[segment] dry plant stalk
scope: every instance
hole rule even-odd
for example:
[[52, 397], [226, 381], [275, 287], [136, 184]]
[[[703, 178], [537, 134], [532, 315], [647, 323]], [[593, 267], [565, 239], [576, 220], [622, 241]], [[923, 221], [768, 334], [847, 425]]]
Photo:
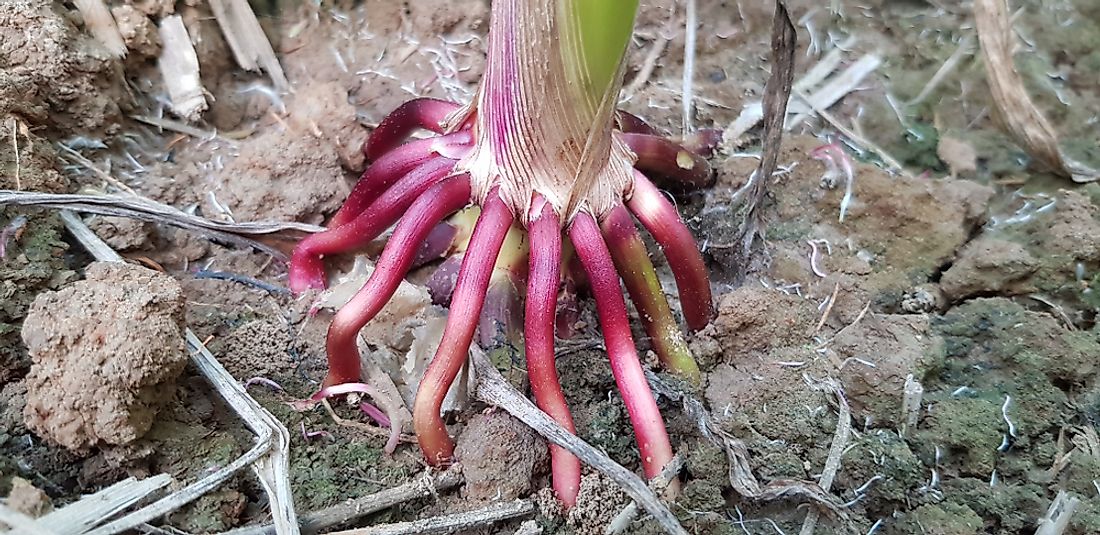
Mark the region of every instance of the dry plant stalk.
[[33, 518], [25, 514], [0, 503], [0, 528], [4, 529], [4, 533], [8, 533], [14, 535], [58, 535], [50, 531], [39, 527], [35, 522]]
[[[804, 375], [804, 379], [809, 386], [815, 390], [828, 391], [836, 396], [839, 410], [837, 426], [824, 467], [818, 482], [820, 488], [826, 492], [830, 490], [841, 464], [841, 459], [850, 439], [851, 433], [851, 409], [839, 384], [833, 379], [818, 381], [811, 379], [808, 375]], [[813, 509], [808, 513], [800, 530], [800, 535], [812, 535], [821, 516], [821, 510]]]
[[286, 260], [286, 255], [277, 248], [260, 240], [292, 239], [305, 233], [319, 233], [323, 228], [303, 223], [291, 222], [251, 222], [229, 223], [210, 220], [183, 212], [173, 207], [139, 196], [67, 194], [56, 194], [0, 190], [0, 206], [30, 206], [128, 218], [180, 228], [216, 241], [246, 248], [254, 248], [280, 260]]
[[529, 500], [515, 500], [508, 502], [498, 502], [476, 510], [411, 521], [336, 532], [330, 535], [417, 535], [433, 533], [445, 533], [466, 532], [489, 526], [502, 521], [529, 515], [535, 512], [535, 505]]
[[919, 421], [922, 400], [924, 389], [920, 382], [914, 379], [911, 373], [906, 378], [903, 390], [903, 402], [901, 412], [902, 422], [900, 432], [901, 437], [906, 436], [909, 431], [916, 428]]
[[173, 113], [189, 121], [196, 121], [208, 106], [201, 81], [197, 55], [190, 37], [181, 17], [176, 14], [162, 19], [158, 31], [163, 47], [157, 63], [167, 90]]
[[776, 168], [781, 145], [788, 104], [792, 90], [794, 71], [794, 56], [797, 45], [797, 35], [784, 3], [776, 0], [772, 33], [772, 73], [765, 86], [763, 105], [764, 128], [763, 135], [763, 153], [760, 165], [753, 174], [748, 185], [748, 196], [742, 210], [743, 217], [735, 241], [740, 244], [739, 255], [736, 267], [735, 280], [741, 281], [747, 274], [752, 247], [756, 237], [764, 232], [763, 204], [767, 191], [767, 186]]
[[1063, 490], [1058, 492], [1046, 514], [1039, 522], [1038, 527], [1035, 532], [1036, 535], [1060, 535], [1065, 532], [1076, 509], [1080, 504], [1080, 499], [1074, 496], [1071, 496]]
[[103, 0], [75, 0], [74, 3], [84, 20], [85, 26], [95, 39], [115, 58], [123, 58], [126, 54], [127, 48], [119, 31], [115, 20]]
[[239, 66], [246, 70], [257, 71], [262, 68], [271, 78], [276, 90], [283, 92], [290, 90], [290, 85], [268, 39], [247, 0], [210, 0], [210, 6], [226, 40], [230, 47]]
[[[342, 525], [405, 502], [434, 495], [439, 492], [452, 489], [464, 481], [460, 465], [455, 465], [435, 475], [427, 470], [422, 477], [376, 493], [348, 500], [324, 509], [302, 515], [300, 519], [301, 533], [310, 534], [319, 533], [334, 526]], [[261, 526], [252, 526], [229, 531], [223, 535], [276, 535], [275, 525], [270, 524]]]
[[10, 520], [11, 535], [80, 535], [88, 532], [106, 519], [170, 483], [172, 478], [166, 473], [140, 480], [129, 478], [81, 499], [73, 503], [35, 519], [27, 517], [15, 517], [11, 511], [0, 511], [0, 520]]
[[979, 39], [993, 101], [1000, 118], [1008, 132], [1033, 158], [1056, 174], [1069, 178], [1078, 183], [1100, 180], [1100, 172], [1068, 158], [1060, 151], [1057, 132], [1028, 95], [1021, 76], [1016, 70], [1013, 57], [1014, 35], [1005, 0], [974, 0], [974, 11]]

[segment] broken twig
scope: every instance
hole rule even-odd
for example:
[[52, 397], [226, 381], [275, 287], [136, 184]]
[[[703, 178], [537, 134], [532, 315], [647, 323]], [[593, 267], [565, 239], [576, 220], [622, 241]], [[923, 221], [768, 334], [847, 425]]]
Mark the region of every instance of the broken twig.
[[1070, 520], [1080, 502], [1078, 498], [1070, 495], [1063, 490], [1058, 492], [1050, 507], [1045, 515], [1039, 522], [1034, 535], [1060, 535], [1065, 532], [1069, 525]]
[[536, 506], [529, 500], [515, 500], [509, 502], [495, 503], [477, 510], [406, 522], [335, 532], [329, 535], [415, 535], [439, 533], [453, 533], [491, 525], [505, 520], [533, 514]]
[[[320, 532], [332, 527], [344, 524], [408, 501], [429, 496], [441, 491], [452, 489], [464, 481], [460, 465], [456, 465], [438, 474], [425, 473], [423, 477], [376, 493], [342, 502], [338, 504], [303, 516], [300, 523], [301, 532], [308, 535]], [[224, 535], [276, 535], [274, 525], [246, 527], [228, 532]]]
[[[656, 492], [661, 492], [678, 476], [684, 465], [683, 458], [679, 455], [674, 455], [657, 476], [650, 480], [649, 487]], [[624, 532], [639, 514], [637, 502], [631, 501], [609, 524], [605, 530], [605, 535], [613, 535]]]
[[1016, 69], [1013, 56], [1014, 35], [1005, 0], [975, 0], [973, 4], [976, 26], [993, 102], [1008, 132], [1032, 157], [1055, 173], [1079, 183], [1100, 180], [1100, 171], [1071, 160], [1064, 155], [1059, 147], [1058, 135], [1053, 126], [1033, 102], [1028, 94], [1022, 78]]
[[[825, 492], [829, 491], [841, 464], [842, 455], [848, 444], [851, 434], [851, 412], [850, 407], [839, 384], [831, 379], [820, 381], [813, 380], [808, 376], [804, 376], [804, 379], [810, 387], [816, 390], [828, 390], [836, 396], [839, 408], [838, 420], [836, 429], [824, 467], [818, 482], [820, 489]], [[814, 509], [807, 514], [799, 535], [812, 535], [820, 518], [820, 510]]]
[[107, 6], [103, 0], [75, 0], [74, 3], [84, 20], [84, 25], [92, 35], [113, 58], [123, 58], [128, 50], [118, 29], [116, 22]]
[[136, 219], [149, 222], [164, 224], [188, 230], [210, 238], [243, 247], [254, 248], [284, 261], [287, 256], [281, 251], [254, 238], [293, 232], [300, 233], [313, 233], [322, 231], [324, 227], [294, 222], [255, 222], [231, 223], [214, 221], [186, 213], [175, 208], [146, 198], [135, 196], [60, 194], [0, 190], [0, 206], [33, 206]]
[[35, 520], [36, 527], [60, 535], [78, 535], [88, 532], [107, 519], [156, 491], [168, 485], [173, 479], [167, 474], [161, 474], [140, 480], [128, 478], [62, 508], [53, 511]]
[[210, 0], [210, 6], [226, 40], [230, 47], [239, 66], [246, 70], [257, 71], [261, 68], [268, 73], [276, 89], [284, 92], [290, 90], [290, 85], [271, 45], [248, 1], [244, 0]]
[[768, 183], [776, 168], [782, 140], [782, 136], [787, 107], [792, 88], [797, 37], [785, 5], [776, 0], [772, 34], [772, 73], [765, 86], [764, 113], [763, 155], [760, 165], [754, 172], [752, 185], [743, 211], [744, 217], [739, 228], [735, 242], [740, 244], [740, 255], [734, 279], [741, 280], [747, 273], [752, 246], [755, 239], [763, 230], [763, 203]]
[[181, 15], [172, 15], [162, 19], [158, 31], [163, 46], [158, 61], [158, 66], [168, 93], [171, 111], [187, 121], [196, 121], [207, 108], [207, 104], [200, 76], [197, 54]]

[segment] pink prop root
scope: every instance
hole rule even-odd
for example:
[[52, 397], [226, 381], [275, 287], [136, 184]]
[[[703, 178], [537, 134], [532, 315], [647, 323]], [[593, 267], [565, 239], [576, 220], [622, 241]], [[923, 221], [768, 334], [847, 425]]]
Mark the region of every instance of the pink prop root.
[[710, 166], [704, 158], [665, 138], [653, 135], [634, 133], [623, 133], [619, 136], [637, 157], [635, 168], [651, 176], [671, 179], [669, 186], [692, 189], [709, 186], [713, 183], [714, 175]]
[[617, 206], [606, 215], [601, 226], [612, 258], [634, 304], [643, 325], [664, 368], [695, 384], [701, 383], [700, 371], [673, 315], [645, 246], [628, 211], [622, 206]]
[[828, 144], [817, 147], [810, 151], [810, 155], [813, 159], [823, 162], [826, 167], [826, 172], [823, 176], [821, 182], [823, 187], [834, 188], [839, 174], [843, 171], [845, 182], [845, 192], [840, 204], [838, 222], [844, 222], [847, 210], [852, 200], [854, 179], [854, 167], [850, 156], [838, 142], [834, 141]]
[[289, 276], [290, 289], [297, 294], [309, 288], [324, 288], [326, 284], [323, 260], [323, 255], [343, 252], [367, 245], [400, 217], [420, 197], [432, 186], [451, 172], [454, 162], [443, 158], [437, 158], [422, 164], [387, 191], [366, 210], [344, 225], [311, 236], [302, 240], [293, 252]]
[[[324, 256], [349, 251], [366, 245], [400, 218], [367, 283], [335, 316], [328, 333], [329, 372], [323, 389], [311, 398], [312, 404], [328, 396], [362, 392], [382, 402], [362, 380], [357, 343], [358, 331], [382, 310], [411, 266], [450, 255], [456, 231], [440, 221], [471, 201], [471, 184], [468, 176], [451, 176], [455, 163], [474, 148], [469, 124], [457, 125], [457, 130], [446, 134], [444, 122], [458, 110], [458, 104], [423, 97], [402, 105], [379, 124], [363, 149], [372, 162], [325, 232], [307, 238], [294, 250], [289, 283], [294, 292], [325, 285]], [[576, 285], [591, 285], [613, 373], [635, 430], [646, 476], [654, 478], [672, 458], [672, 449], [664, 423], [637, 356], [617, 270], [607, 245], [613, 244], [629, 290], [654, 341], [678, 348], [679, 332], [639, 235], [623, 206], [613, 212], [606, 242], [592, 214], [580, 212], [567, 229], [576, 254], [562, 278], [563, 243], [560, 216], [539, 196], [532, 203], [528, 228], [531, 242], [524, 321], [526, 355], [533, 396], [539, 407], [572, 433], [574, 426], [555, 367], [555, 334], [571, 316], [569, 304], [559, 310], [562, 295], [576, 299]], [[437, 296], [451, 302], [443, 339], [420, 384], [413, 408], [413, 424], [422, 453], [431, 465], [449, 464], [455, 449], [440, 413], [442, 402], [465, 361], [484, 309], [494, 267], [514, 215], [494, 188], [487, 196], [466, 250], [476, 253], [448, 257], [443, 266], [454, 264], [457, 269], [432, 275], [438, 286], [453, 293]], [[688, 327], [699, 330], [713, 317], [713, 305], [705, 265], [691, 234], [672, 205], [643, 174], [636, 172], [633, 194], [626, 205], [660, 244], [674, 273]], [[688, 148], [658, 136], [655, 130], [638, 117], [622, 112], [618, 113], [619, 137], [638, 155], [637, 167], [683, 186], [705, 186], [714, 179], [709, 165], [698, 153], [714, 146], [714, 136], [687, 140]], [[554, 445], [551, 450], [554, 491], [567, 507], [576, 503], [581, 471], [579, 459]], [[511, 85], [488, 74], [484, 89], [500, 98], [490, 98], [491, 143], [503, 143], [500, 133], [517, 107]], [[360, 402], [360, 411], [391, 430], [386, 450], [392, 452], [400, 435], [385, 412], [372, 403]], [[505, 31], [489, 33], [495, 47], [515, 46]], [[423, 128], [442, 136], [407, 142], [410, 135]], [[685, 348], [665, 352], [682, 353], [694, 364]]]
[[509, 207], [494, 188], [488, 195], [470, 241], [469, 250], [478, 252], [464, 257], [452, 299], [442, 340], [420, 383], [413, 408], [413, 423], [420, 447], [429, 464], [438, 466], [449, 463], [453, 457], [454, 446], [440, 413], [443, 400], [466, 359], [481, 312], [495, 262], [514, 217]]
[[699, 330], [706, 326], [713, 317], [714, 311], [708, 271], [694, 238], [682, 221], [676, 209], [652, 183], [641, 172], [636, 172], [633, 193], [626, 205], [652, 236], [662, 249], [676, 281], [685, 320], [691, 330]]
[[326, 384], [360, 381], [360, 360], [356, 339], [363, 326], [377, 315], [392, 296], [408, 270], [416, 249], [435, 225], [445, 217], [466, 205], [470, 199], [470, 184], [466, 176], [455, 176], [447, 179], [435, 186], [413, 204], [397, 226], [377, 262], [374, 271], [366, 283], [346, 305], [337, 312], [329, 329], [327, 339], [327, 351], [329, 362], [329, 371]]
[[440, 157], [455, 160], [468, 150], [472, 141], [470, 133], [465, 131], [441, 137], [413, 141], [387, 153], [369, 166], [355, 185], [348, 198], [328, 223], [329, 228], [339, 227], [355, 219], [396, 182], [425, 162]]
[[[530, 236], [529, 271], [525, 309], [525, 350], [532, 393], [538, 406], [569, 432], [575, 433], [574, 423], [563, 393], [555, 364], [555, 325], [562, 242], [559, 218], [551, 207], [539, 196], [531, 210], [532, 217], [528, 227]], [[575, 505], [579, 491], [581, 472], [580, 459], [556, 445], [551, 445], [552, 486], [559, 500], [567, 507]]]
[[442, 100], [430, 98], [419, 98], [405, 102], [389, 115], [375, 128], [364, 147], [364, 152], [368, 159], [375, 160], [401, 144], [411, 134], [418, 129], [425, 129], [440, 134], [444, 133], [442, 123], [448, 116], [459, 108], [457, 104]]
[[[671, 444], [662, 418], [641, 366], [631, 333], [624, 300], [616, 271], [595, 220], [585, 212], [576, 216], [569, 230], [570, 238], [589, 278], [614, 377], [625, 404], [636, 435], [644, 472], [648, 479], [657, 476], [673, 456]], [[675, 482], [668, 487], [674, 494], [679, 485]]]

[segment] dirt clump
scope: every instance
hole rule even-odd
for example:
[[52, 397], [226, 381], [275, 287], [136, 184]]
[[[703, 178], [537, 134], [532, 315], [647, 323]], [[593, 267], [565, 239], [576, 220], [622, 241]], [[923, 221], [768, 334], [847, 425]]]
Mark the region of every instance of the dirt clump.
[[[988, 480], [973, 478], [958, 478], [944, 483], [944, 491], [946, 495], [957, 496], [969, 496], [967, 506], [984, 519], [987, 526], [993, 523], [1001, 529], [993, 533], [1024, 533], [1035, 528], [1037, 520], [1044, 516], [1050, 504], [1044, 496], [1044, 486], [1033, 481], [990, 487]], [[1077, 524], [1083, 510], [1079, 508], [1072, 525]], [[1079, 533], [1072, 528], [1067, 533]]]
[[13, 113], [28, 118], [36, 123], [54, 126], [65, 132], [91, 131], [120, 116], [119, 102], [125, 102], [128, 98], [123, 78], [116, 75], [120, 64], [109, 56], [95, 40], [73, 27], [64, 14], [55, 11], [55, 5], [47, 0], [13, 0], [0, 3], [0, 108], [0, 117]]
[[[125, 5], [131, 5], [138, 10], [146, 15], [159, 18], [175, 13], [175, 0], [125, 0]], [[188, 2], [189, 5], [195, 2]]]
[[115, 250], [124, 252], [141, 249], [147, 245], [154, 235], [155, 225], [134, 219], [110, 216], [98, 216], [88, 220], [88, 226], [102, 239]]
[[333, 83], [316, 85], [303, 89], [287, 103], [289, 115], [283, 128], [272, 128], [241, 142], [238, 155], [213, 177], [214, 183], [205, 201], [204, 212], [210, 214], [229, 212], [233, 218], [242, 221], [267, 220], [285, 220], [321, 223], [326, 215], [335, 212], [349, 192], [346, 173], [359, 170], [363, 164], [361, 149], [367, 132], [357, 125], [355, 108], [347, 100], [347, 90]]
[[869, 416], [876, 425], [897, 425], [900, 415], [903, 389], [907, 376], [913, 375], [919, 380], [924, 371], [938, 365], [943, 358], [944, 340], [933, 331], [929, 316], [922, 315], [894, 315], [869, 313], [859, 322], [839, 332], [827, 348], [835, 357], [845, 392], [859, 421]]
[[745, 285], [719, 297], [717, 304], [717, 316], [714, 321], [715, 333], [711, 336], [718, 341], [728, 360], [740, 361], [764, 353], [770, 348], [805, 342], [811, 335], [814, 325], [813, 305], [800, 297], [754, 285]]
[[[1016, 211], [1010, 215], [998, 217], [983, 233], [987, 236], [1020, 245], [1035, 260], [1031, 270], [1016, 280], [1009, 280], [1009, 290], [1016, 288], [1038, 293], [1064, 306], [1071, 319], [1080, 326], [1088, 326], [1094, 322], [1095, 311], [1100, 308], [1100, 248], [1100, 187], [1090, 185], [1080, 190], [1062, 191], [1041, 198], [1015, 199], [1011, 205]], [[1022, 256], [1018, 255], [1014, 262], [1019, 263]]]
[[33, 361], [27, 380], [28, 396], [24, 412], [26, 425], [37, 433], [71, 450], [83, 450], [99, 444], [126, 444], [144, 435], [149, 429], [162, 403], [173, 395], [175, 380], [187, 361], [183, 338], [183, 293], [178, 283], [167, 275], [125, 263], [93, 263], [86, 270], [86, 278], [59, 291], [41, 294], [32, 305], [23, 326], [22, 334]]
[[1038, 269], [1039, 263], [1022, 245], [1009, 241], [987, 236], [981, 236], [963, 247], [954, 263], [942, 275], [940, 287], [948, 300], [957, 301], [979, 294], [1018, 295], [1031, 292], [1035, 289], [1027, 283], [1026, 279]]
[[157, 29], [151, 19], [132, 5], [120, 5], [111, 7], [111, 12], [119, 31], [128, 50], [144, 58], [152, 58], [158, 55], [161, 48], [161, 44]]
[[928, 475], [921, 461], [910, 449], [904, 440], [895, 433], [884, 429], [876, 429], [869, 433], [856, 436], [845, 451], [836, 480], [836, 486], [842, 496], [865, 494], [862, 503], [869, 509], [889, 513], [891, 508], [915, 498], [919, 487], [926, 483]]
[[456, 456], [462, 464], [466, 482], [466, 498], [476, 501], [509, 500], [523, 496], [531, 492], [538, 477], [547, 471], [549, 454], [546, 443], [532, 430], [501, 410], [474, 416], [457, 440]]

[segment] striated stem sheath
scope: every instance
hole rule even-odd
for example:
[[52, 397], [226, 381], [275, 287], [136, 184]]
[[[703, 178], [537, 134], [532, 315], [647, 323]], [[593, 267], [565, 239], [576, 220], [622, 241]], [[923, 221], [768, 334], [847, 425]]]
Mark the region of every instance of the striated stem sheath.
[[329, 371], [325, 381], [326, 385], [360, 382], [360, 361], [356, 338], [363, 326], [376, 316], [393, 295], [412, 263], [416, 249], [436, 224], [445, 217], [466, 205], [470, 201], [471, 187], [467, 176], [455, 176], [435, 185], [412, 205], [395, 229], [367, 282], [345, 306], [336, 314], [327, 334], [327, 351], [329, 362]]
[[691, 330], [699, 330], [706, 326], [714, 315], [714, 310], [708, 272], [696, 242], [690, 231], [683, 223], [676, 209], [641, 172], [635, 172], [635, 181], [632, 195], [626, 205], [654, 238], [663, 251], [667, 261], [675, 277], [685, 320]]
[[[625, 404], [636, 435], [644, 472], [647, 478], [654, 478], [673, 457], [672, 449], [664, 423], [646, 379], [632, 338], [624, 300], [616, 271], [595, 220], [588, 213], [580, 213], [575, 218], [569, 230], [570, 238], [587, 273], [596, 304], [614, 377]], [[678, 492], [678, 484], [674, 482], [668, 489], [673, 493]]]
[[442, 403], [450, 387], [465, 361], [476, 329], [495, 262], [513, 219], [510, 209], [494, 188], [487, 197], [470, 242], [469, 250], [478, 254], [466, 254], [460, 270], [441, 343], [419, 386], [413, 408], [414, 428], [422, 451], [429, 464], [437, 466], [451, 462], [454, 446], [440, 413]]
[[[552, 207], [539, 197], [532, 208], [528, 230], [530, 235], [529, 272], [525, 310], [525, 350], [532, 393], [539, 408], [548, 414], [559, 424], [570, 432], [575, 434], [575, 427], [562, 390], [555, 363], [555, 320], [560, 271], [562, 242], [560, 221]], [[581, 464], [578, 458], [556, 445], [551, 445], [552, 486], [559, 500], [567, 507], [575, 506], [581, 478]]]
[[680, 329], [671, 311], [646, 248], [628, 211], [620, 205], [607, 214], [601, 226], [612, 258], [638, 312], [645, 329], [662, 364], [666, 369], [697, 385], [701, 382], [700, 372]]

